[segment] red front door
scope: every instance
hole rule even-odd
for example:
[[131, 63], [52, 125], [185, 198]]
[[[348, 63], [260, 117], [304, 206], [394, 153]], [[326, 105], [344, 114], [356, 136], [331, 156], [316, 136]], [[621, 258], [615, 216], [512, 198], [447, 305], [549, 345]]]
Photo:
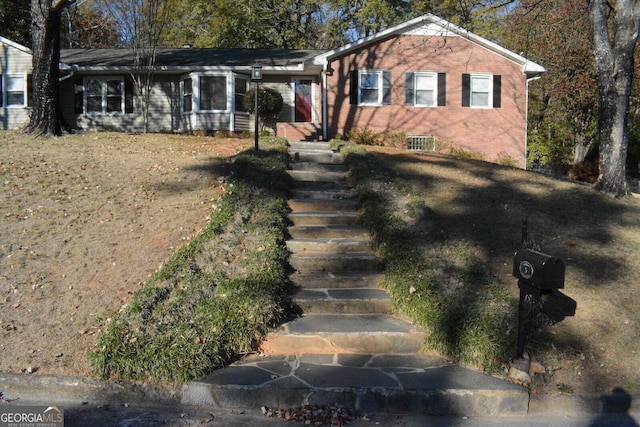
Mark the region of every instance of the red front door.
[[295, 82], [295, 122], [311, 122], [312, 120], [312, 80], [305, 80], [297, 79]]

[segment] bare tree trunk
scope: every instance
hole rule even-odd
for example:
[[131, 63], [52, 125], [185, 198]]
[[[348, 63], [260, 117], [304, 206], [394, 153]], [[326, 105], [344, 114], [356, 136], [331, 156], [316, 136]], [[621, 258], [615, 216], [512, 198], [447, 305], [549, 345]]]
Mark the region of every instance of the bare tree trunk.
[[71, 129], [64, 119], [60, 105], [59, 74], [61, 10], [75, 0], [56, 0], [52, 6], [50, 0], [31, 0], [32, 35], [33, 57], [33, 89], [34, 93], [32, 109], [29, 124], [25, 127], [25, 132], [36, 135], [49, 134], [57, 136], [62, 134], [63, 130], [70, 131]]
[[598, 130], [600, 151], [600, 174], [595, 186], [598, 190], [615, 197], [625, 196], [628, 192], [626, 177], [626, 161], [628, 144], [627, 127], [629, 101], [633, 72], [633, 55], [640, 28], [640, 0], [618, 0], [614, 3], [609, 3], [605, 0], [589, 0], [590, 19], [593, 27], [594, 41], [595, 67], [599, 96]]

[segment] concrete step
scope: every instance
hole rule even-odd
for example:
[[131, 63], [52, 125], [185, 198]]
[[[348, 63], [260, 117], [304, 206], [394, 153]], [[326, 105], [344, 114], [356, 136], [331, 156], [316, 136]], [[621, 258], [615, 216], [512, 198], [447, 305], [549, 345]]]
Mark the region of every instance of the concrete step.
[[349, 212], [292, 212], [288, 214], [288, 218], [293, 226], [334, 226], [336, 225], [351, 226], [357, 225], [359, 220], [360, 214], [356, 211]]
[[288, 232], [292, 239], [328, 239], [339, 238], [362, 239], [370, 239], [370, 234], [367, 228], [359, 225], [295, 225], [288, 227]]
[[286, 171], [294, 180], [299, 181], [327, 181], [332, 182], [339, 181], [343, 181], [347, 179], [347, 174], [343, 171], [333, 171], [311, 170], [293, 170], [291, 169]]
[[342, 164], [344, 163], [344, 159], [339, 153], [335, 153], [331, 151], [311, 150], [289, 150], [290, 155], [292, 162], [306, 162], [321, 163]]
[[362, 271], [380, 271], [382, 268], [382, 261], [373, 253], [295, 253], [290, 255], [289, 262], [294, 269], [300, 273], [321, 272]]
[[340, 405], [366, 413], [406, 413], [445, 416], [522, 416], [527, 414], [529, 393], [527, 389], [475, 371], [452, 365], [441, 359], [426, 354], [404, 355], [331, 354], [297, 356], [286, 353], [278, 356], [252, 355], [198, 380], [187, 383], [182, 390], [182, 404], [216, 408], [259, 410], [264, 406], [274, 410], [300, 407], [306, 405]]
[[322, 190], [322, 189], [295, 189], [291, 190], [292, 198], [297, 199], [322, 199], [345, 200], [351, 200], [356, 197], [355, 193], [350, 189], [331, 189], [331, 188]]
[[291, 239], [286, 242], [287, 247], [290, 252], [295, 253], [313, 252], [318, 253], [338, 253], [371, 252], [371, 239], [331, 238], [333, 239]]
[[403, 320], [386, 314], [311, 314], [293, 319], [283, 324], [269, 334], [260, 346], [265, 354], [302, 354], [365, 353], [386, 354], [418, 352], [422, 349], [426, 333]]
[[375, 288], [382, 282], [384, 275], [378, 272], [366, 271], [343, 271], [341, 272], [315, 272], [301, 273], [297, 272], [290, 275], [289, 279], [294, 286], [311, 289], [314, 288], [331, 288], [335, 289], [344, 288]]
[[357, 211], [359, 207], [359, 202], [354, 199], [305, 199], [293, 198], [288, 200], [288, 205], [291, 210], [295, 212], [329, 211], [336, 211], [340, 212], [351, 211]]
[[305, 314], [341, 314], [374, 313], [390, 314], [392, 309], [392, 304], [388, 293], [381, 289], [364, 288], [326, 289], [317, 288], [315, 289], [297, 289], [292, 295], [294, 305]]
[[323, 171], [334, 172], [345, 172], [345, 168], [343, 164], [331, 163], [304, 162], [303, 162], [292, 162], [289, 167], [293, 170]]
[[292, 151], [307, 150], [324, 151], [333, 152], [330, 148], [330, 142], [318, 142], [296, 141], [289, 141], [289, 151], [292, 152]]
[[335, 181], [312, 181], [298, 180], [293, 183], [293, 188], [299, 190], [313, 190], [322, 191], [331, 190], [335, 191], [342, 190], [351, 190], [351, 184], [347, 180]]

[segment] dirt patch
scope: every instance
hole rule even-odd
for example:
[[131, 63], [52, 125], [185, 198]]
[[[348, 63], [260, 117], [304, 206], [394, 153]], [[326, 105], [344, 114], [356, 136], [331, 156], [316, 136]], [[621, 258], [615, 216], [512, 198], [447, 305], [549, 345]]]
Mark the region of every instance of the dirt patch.
[[11, 132], [1, 132], [0, 138], [0, 332], [2, 336], [0, 370], [7, 372], [36, 372], [45, 374], [90, 375], [86, 353], [92, 347], [102, 322], [128, 303], [135, 290], [178, 248], [195, 236], [207, 223], [210, 210], [220, 194], [231, 156], [252, 145], [250, 140], [166, 135], [132, 135], [113, 133], [92, 133], [67, 136], [55, 139], [35, 139]]
[[[496, 281], [502, 284], [516, 297], [518, 292], [517, 281], [512, 275], [514, 252], [522, 247], [522, 220], [527, 217], [529, 235], [539, 250], [562, 259], [566, 264], [565, 294], [577, 301], [576, 315], [548, 328], [542, 342], [528, 342], [525, 348], [533, 360], [541, 363], [545, 370], [534, 377], [534, 392], [607, 392], [617, 385], [631, 392], [640, 392], [640, 284], [637, 279], [640, 268], [640, 200], [636, 196], [619, 201], [600, 194], [587, 185], [479, 161], [464, 161], [442, 156], [412, 153], [393, 149], [368, 147], [371, 152], [385, 153], [385, 161], [392, 163], [398, 178], [407, 186], [404, 190], [420, 197], [425, 203], [425, 211], [415, 230], [429, 223], [429, 228], [446, 230], [448, 238], [465, 241], [473, 247], [476, 255], [487, 265]], [[398, 194], [399, 201], [406, 195]]]

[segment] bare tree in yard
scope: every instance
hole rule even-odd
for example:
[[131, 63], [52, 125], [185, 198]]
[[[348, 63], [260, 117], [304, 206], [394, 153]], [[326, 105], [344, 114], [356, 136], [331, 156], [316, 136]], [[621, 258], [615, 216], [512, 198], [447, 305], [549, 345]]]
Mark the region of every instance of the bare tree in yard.
[[634, 51], [640, 29], [640, 0], [588, 0], [590, 18], [593, 28], [595, 64], [599, 101], [598, 124], [600, 155], [600, 174], [596, 183], [596, 188], [605, 193], [616, 197], [625, 196], [628, 192], [626, 177], [626, 161], [628, 145], [627, 122], [634, 67]]
[[31, 12], [33, 63], [33, 82], [32, 89], [34, 93], [32, 104], [32, 110], [29, 122], [25, 129], [26, 132], [35, 135], [49, 134], [57, 136], [62, 134], [63, 130], [70, 131], [71, 129], [64, 119], [60, 105], [59, 76], [60, 44], [60, 27], [62, 10], [72, 4], [76, 0], [31, 0]]
[[138, 92], [142, 99], [142, 110], [145, 134], [148, 130], [150, 98], [153, 86], [157, 54], [162, 33], [170, 16], [170, 10], [173, 3], [169, 0], [103, 0], [103, 4], [110, 11], [118, 25], [125, 44], [130, 47], [134, 57], [134, 71], [132, 77]]

